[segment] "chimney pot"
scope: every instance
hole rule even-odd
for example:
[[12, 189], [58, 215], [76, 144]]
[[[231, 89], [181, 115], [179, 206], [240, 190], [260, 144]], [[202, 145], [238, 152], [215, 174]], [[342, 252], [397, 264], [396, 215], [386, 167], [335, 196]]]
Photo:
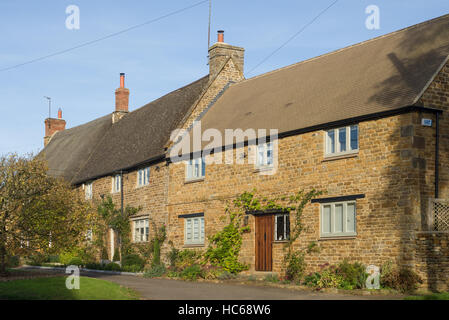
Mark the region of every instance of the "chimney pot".
[[223, 43], [224, 41], [224, 31], [222, 30], [218, 30], [218, 41], [219, 43]]
[[125, 73], [120, 73], [120, 88], [124, 88], [125, 86], [124, 81], [125, 83]]
[[62, 119], [62, 111], [60, 107], [58, 110], [58, 119]]

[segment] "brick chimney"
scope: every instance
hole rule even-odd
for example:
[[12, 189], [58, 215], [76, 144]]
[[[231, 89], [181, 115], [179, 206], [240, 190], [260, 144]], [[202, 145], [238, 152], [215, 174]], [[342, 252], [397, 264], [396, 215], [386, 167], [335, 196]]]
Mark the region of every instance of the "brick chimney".
[[58, 117], [57, 119], [53, 118], [49, 118], [45, 119], [45, 132], [44, 143], [44, 147], [48, 144], [53, 136], [56, 132], [65, 130], [66, 122], [66, 121], [62, 119], [62, 111], [59, 107], [58, 113]]
[[113, 114], [113, 120], [112, 118], [113, 123], [115, 123], [121, 119], [127, 112], [128, 114], [129, 96], [129, 89], [125, 88], [125, 75], [124, 73], [120, 73], [120, 86], [115, 92], [116, 99], [116, 103], [115, 110]]
[[242, 75], [244, 71], [244, 48], [233, 46], [224, 42], [224, 31], [219, 29], [217, 37], [217, 42], [209, 48], [209, 59], [210, 77], [214, 78], [220, 71], [229, 58], [232, 58], [236, 67], [241, 71]]

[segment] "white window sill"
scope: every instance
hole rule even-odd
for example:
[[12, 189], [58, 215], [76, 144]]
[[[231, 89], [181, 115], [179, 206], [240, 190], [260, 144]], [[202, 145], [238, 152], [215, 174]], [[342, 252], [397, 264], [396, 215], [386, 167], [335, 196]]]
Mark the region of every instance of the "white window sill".
[[334, 235], [324, 236], [322, 235], [319, 240], [319, 241], [334, 240], [347, 240], [356, 239], [357, 235], [358, 234], [347, 234], [349, 235], [344, 235], [338, 236], [340, 235]]
[[199, 244], [184, 244], [183, 248], [200, 248], [205, 247], [205, 244], [203, 243]]
[[145, 244], [150, 242], [148, 241], [134, 241], [131, 243], [136, 244]]
[[195, 183], [199, 182], [203, 182], [205, 179], [203, 176], [202, 178], [186, 179], [184, 183], [185, 184]]
[[341, 154], [333, 154], [325, 155], [323, 160], [322, 161], [322, 162], [343, 159], [358, 157], [358, 151], [354, 151], [354, 152], [345, 153]]
[[274, 169], [274, 166], [272, 165], [267, 165], [265, 166], [256, 166], [254, 170], [255, 173], [260, 172], [270, 171]]
[[136, 189], [139, 189], [144, 188], [149, 186], [149, 184], [145, 184], [147, 185], [138, 185], [137, 184]]

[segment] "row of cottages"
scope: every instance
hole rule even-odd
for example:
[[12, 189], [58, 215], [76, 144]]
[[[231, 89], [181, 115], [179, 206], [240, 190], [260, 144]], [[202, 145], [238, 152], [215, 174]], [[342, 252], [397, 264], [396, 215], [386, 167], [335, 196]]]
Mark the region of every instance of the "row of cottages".
[[[67, 130], [60, 114], [58, 119], [46, 119], [45, 154], [52, 174], [63, 177], [85, 193], [87, 199], [99, 200], [101, 196], [110, 194], [118, 205], [142, 206], [143, 210], [133, 218], [133, 242], [146, 242], [154, 236], [151, 225], [167, 225], [167, 238], [178, 248], [207, 248], [209, 236], [222, 229], [226, 201], [255, 188], [261, 196], [280, 196], [314, 188], [325, 192], [307, 206], [303, 215], [304, 231], [295, 244], [299, 249], [314, 241], [320, 245], [320, 253], [305, 256], [310, 272], [325, 263], [338, 263], [345, 258], [379, 266], [388, 260], [415, 268], [431, 288], [447, 287], [449, 270], [448, 223], [448, 207], [444, 200], [449, 198], [449, 14], [420, 24], [249, 79], [244, 78], [244, 49], [224, 43], [222, 31], [209, 51], [210, 74], [131, 112], [128, 111], [129, 90], [125, 88], [123, 73], [116, 94], [115, 112], [90, 122]], [[283, 247], [289, 235], [290, 216], [272, 212], [268, 214], [248, 214], [244, 221], [252, 230], [244, 235], [241, 260], [250, 265], [249, 272], [269, 271], [282, 273]], [[200, 149], [175, 151], [190, 162], [169, 155], [179, 146], [170, 139], [175, 128], [192, 134], [201, 122], [200, 134], [211, 128], [225, 136], [226, 129], [278, 130], [278, 140], [249, 142], [243, 146], [221, 141], [219, 146], [234, 149], [234, 158], [244, 159], [243, 163], [216, 164], [202, 159]], [[111, 230], [109, 252], [112, 257], [116, 244]], [[222, 155], [223, 148], [218, 148], [213, 156]], [[166, 240], [164, 251], [169, 250]]]

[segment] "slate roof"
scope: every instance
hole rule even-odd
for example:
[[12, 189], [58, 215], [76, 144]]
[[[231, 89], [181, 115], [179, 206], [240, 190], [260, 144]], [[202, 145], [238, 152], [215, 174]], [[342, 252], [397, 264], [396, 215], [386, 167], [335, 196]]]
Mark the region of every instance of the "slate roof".
[[112, 116], [108, 115], [80, 126], [56, 133], [49, 143], [40, 153], [47, 159], [51, 174], [64, 177], [73, 184], [78, 184], [102, 176], [110, 174], [118, 170], [135, 166], [153, 159], [164, 157], [164, 146], [172, 130], [176, 129], [176, 125], [199, 97], [208, 83], [210, 77], [206, 76], [186, 86], [172, 92], [140, 108], [127, 114], [118, 122], [112, 125]]

